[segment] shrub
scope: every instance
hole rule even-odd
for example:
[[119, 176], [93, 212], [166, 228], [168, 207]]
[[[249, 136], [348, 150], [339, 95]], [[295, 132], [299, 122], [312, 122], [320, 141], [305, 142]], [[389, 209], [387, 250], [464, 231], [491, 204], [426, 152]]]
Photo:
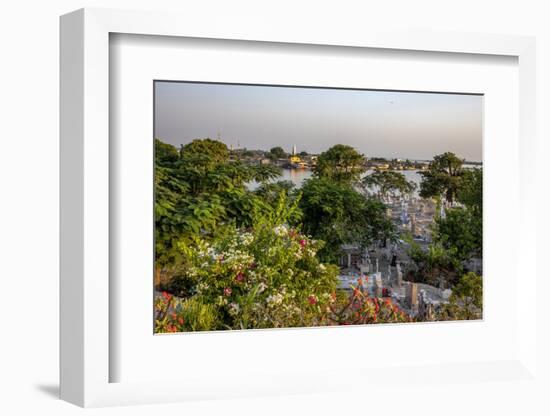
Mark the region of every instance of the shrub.
[[212, 242], [199, 239], [193, 248], [186, 247], [190, 262], [185, 278], [189, 281], [196, 282], [191, 299], [195, 299], [202, 304], [214, 307], [219, 318], [218, 325], [219, 329], [237, 329], [309, 326], [317, 325], [336, 288], [338, 270], [336, 266], [321, 264], [316, 255], [322, 244], [285, 225], [273, 227], [267, 222], [260, 222], [252, 230], [235, 229]]
[[187, 299], [183, 300], [176, 298], [164, 291], [161, 296], [156, 299], [155, 304], [156, 317], [155, 322], [155, 333], [166, 332], [199, 331], [213, 330], [216, 326], [217, 317], [215, 308], [211, 305], [204, 304], [196, 299]]
[[462, 276], [458, 283], [453, 287], [451, 296], [448, 304], [443, 305], [439, 313], [438, 319], [443, 320], [469, 320], [482, 318], [482, 301], [483, 296], [482, 277], [471, 272]]
[[362, 324], [385, 323], [410, 322], [411, 318], [404, 312], [388, 297], [382, 298], [370, 297], [366, 288], [364, 287], [362, 279], [359, 279], [358, 285], [353, 287], [349, 295], [343, 292], [333, 294], [333, 301], [327, 308], [327, 324], [332, 325], [357, 325]]

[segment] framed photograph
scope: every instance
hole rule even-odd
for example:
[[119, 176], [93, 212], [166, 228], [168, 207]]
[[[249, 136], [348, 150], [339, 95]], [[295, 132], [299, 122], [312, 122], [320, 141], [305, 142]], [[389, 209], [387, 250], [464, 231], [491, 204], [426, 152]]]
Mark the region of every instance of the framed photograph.
[[473, 34], [382, 33], [365, 31], [360, 37], [325, 31], [303, 33], [270, 27], [233, 34], [230, 25], [207, 29], [188, 17], [153, 13], [84, 9], [61, 17], [61, 398], [84, 407], [282, 394], [315, 393], [368, 388], [374, 392], [393, 386], [404, 391], [423, 383], [523, 381], [535, 379], [536, 325], [528, 292], [535, 290], [534, 223], [529, 195], [534, 185], [529, 163], [534, 147], [534, 39], [522, 37]]
[[483, 302], [482, 267], [483, 224], [482, 95], [266, 85], [254, 85], [155, 80], [154, 84], [155, 150], [155, 262], [154, 333], [164, 333], [398, 323], [482, 319]]

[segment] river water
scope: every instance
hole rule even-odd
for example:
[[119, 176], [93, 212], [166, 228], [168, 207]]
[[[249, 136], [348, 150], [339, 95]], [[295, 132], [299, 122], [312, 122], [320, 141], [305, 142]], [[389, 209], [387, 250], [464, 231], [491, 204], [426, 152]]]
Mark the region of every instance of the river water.
[[[302, 183], [307, 179], [311, 177], [313, 173], [310, 169], [282, 169], [282, 175], [273, 180], [272, 182], [283, 181], [291, 181], [295, 186], [297, 188], [301, 187]], [[419, 188], [422, 177], [417, 171], [410, 170], [398, 171], [405, 176], [407, 180], [416, 183]], [[247, 185], [250, 190], [255, 190], [260, 184], [254, 181]], [[373, 171], [369, 169], [363, 176], [373, 173]]]
[[[309, 169], [290, 169], [284, 168], [282, 171], [282, 175], [270, 182], [285, 181], [291, 181], [295, 186], [297, 188], [301, 187], [304, 181], [312, 176], [313, 172]], [[417, 185], [416, 196], [420, 188], [420, 184], [422, 177], [418, 171], [414, 170], [400, 170], [396, 172], [402, 173], [409, 182], [413, 182]], [[250, 190], [254, 190], [258, 188], [260, 184], [258, 182], [253, 181], [247, 184], [247, 186]], [[477, 167], [481, 167], [472, 165], [464, 164], [463, 166], [467, 169]], [[362, 175], [363, 177], [374, 172], [373, 170], [368, 170]]]

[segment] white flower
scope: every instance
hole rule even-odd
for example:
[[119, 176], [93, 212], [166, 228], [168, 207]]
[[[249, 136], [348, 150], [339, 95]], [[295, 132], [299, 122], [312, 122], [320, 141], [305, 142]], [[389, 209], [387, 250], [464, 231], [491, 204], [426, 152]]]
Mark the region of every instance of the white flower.
[[236, 303], [233, 302], [229, 304], [229, 313], [234, 316], [238, 314], [240, 310], [240, 306]]
[[220, 307], [221, 306], [227, 305], [228, 301], [226, 298], [220, 295], [219, 297], [218, 295], [217, 303]]
[[241, 243], [246, 246], [250, 245], [253, 241], [254, 240], [254, 236], [251, 233], [245, 232], [240, 235], [240, 237]]
[[284, 225], [279, 225], [273, 229], [274, 233], [278, 236], [284, 236], [288, 234], [288, 228]]
[[266, 299], [268, 306], [274, 306], [279, 305], [283, 302], [284, 298], [284, 295], [280, 293], [276, 293], [278, 294], [273, 294], [268, 296]]
[[310, 257], [314, 257], [316, 255], [316, 251], [312, 249], [307, 249], [307, 252]]

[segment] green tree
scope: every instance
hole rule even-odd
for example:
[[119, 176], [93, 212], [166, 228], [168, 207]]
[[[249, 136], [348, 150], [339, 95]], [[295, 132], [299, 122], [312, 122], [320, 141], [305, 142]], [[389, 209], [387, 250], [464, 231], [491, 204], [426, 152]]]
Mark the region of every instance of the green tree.
[[450, 287], [455, 284], [462, 271], [462, 267], [460, 263], [453, 254], [453, 250], [448, 250], [438, 243], [431, 244], [425, 249], [419, 246], [416, 242], [410, 241], [410, 246], [408, 254], [415, 267], [409, 271], [409, 278], [413, 281], [437, 286], [441, 285]]
[[479, 258], [482, 256], [483, 234], [482, 201], [482, 185], [483, 181], [482, 170], [477, 168], [464, 170], [460, 187], [457, 191], [457, 199], [463, 206], [455, 207], [446, 210], [446, 214], [444, 218], [437, 218], [435, 222], [434, 231], [434, 240], [440, 243], [447, 249], [452, 250], [457, 259], [463, 262], [475, 257]]
[[156, 285], [171, 279], [185, 264], [186, 260], [182, 254], [182, 250], [175, 250], [176, 245], [190, 246], [198, 238], [212, 238], [217, 234], [222, 232], [224, 226], [230, 223], [240, 226], [248, 227], [252, 225], [255, 212], [262, 212], [269, 208], [266, 202], [246, 188], [246, 183], [255, 180], [261, 182], [271, 180], [280, 174], [278, 168], [271, 166], [256, 166], [246, 165], [238, 161], [229, 161], [229, 152], [223, 143], [208, 139], [194, 141], [182, 147], [179, 152], [174, 147], [159, 140], [155, 140], [155, 233]]
[[323, 240], [327, 245], [318, 253], [324, 261], [336, 262], [341, 252], [341, 245], [347, 243], [356, 243], [364, 247], [378, 240], [384, 240], [395, 236], [394, 224], [385, 216], [385, 205], [376, 199], [367, 198], [355, 190], [352, 185], [344, 182], [336, 182], [327, 178], [312, 178], [307, 180], [301, 188], [302, 194], [300, 204], [303, 214], [303, 230], [314, 238]]
[[332, 147], [318, 156], [317, 163], [314, 172], [318, 178], [327, 178], [339, 182], [353, 182], [358, 180], [365, 169], [364, 164], [364, 157], [352, 147], [345, 145], [339, 144]]
[[457, 200], [467, 207], [475, 210], [482, 214], [483, 196], [483, 170], [480, 168], [475, 168], [471, 169], [464, 169], [462, 176], [461, 185], [457, 193]]
[[254, 180], [261, 183], [268, 182], [280, 176], [282, 172], [280, 168], [276, 166], [270, 165], [255, 165], [249, 167]]
[[288, 155], [284, 150], [282, 147], [278, 146], [271, 148], [269, 152], [272, 158], [275, 159], [282, 159], [287, 157]]
[[208, 160], [211, 163], [222, 163], [227, 161], [229, 156], [229, 151], [226, 145], [218, 140], [214, 140], [209, 138], [203, 139], [196, 139], [189, 143], [181, 147], [180, 152], [182, 156], [200, 156], [204, 157], [204, 160]]
[[389, 195], [393, 196], [411, 194], [416, 188], [416, 184], [412, 182], [407, 181], [406, 177], [401, 173], [393, 171], [377, 171], [362, 178], [362, 184], [366, 189], [373, 190], [377, 190], [378, 195], [385, 198]]
[[464, 172], [463, 167], [464, 160], [459, 158], [453, 152], [447, 152], [434, 157], [427, 170], [419, 173], [423, 176], [420, 189], [420, 196], [424, 198], [435, 197], [443, 195], [448, 202], [453, 203], [461, 186], [462, 177]]
[[439, 242], [446, 250], [452, 250], [453, 255], [460, 261], [465, 261], [469, 259], [473, 256], [480, 257], [482, 253], [482, 228], [481, 217], [475, 214], [471, 209], [463, 207], [456, 207], [458, 208], [447, 209], [445, 217], [436, 219], [434, 230], [433, 240]]
[[269, 182], [264, 182], [253, 192], [269, 203], [273, 203], [277, 201], [281, 194], [288, 196], [292, 196], [295, 186], [292, 181], [284, 180], [285, 181]]
[[173, 167], [174, 163], [179, 159], [179, 154], [177, 150], [174, 146], [165, 143], [158, 139], [155, 139], [154, 142], [155, 162], [156, 166], [168, 166]]

